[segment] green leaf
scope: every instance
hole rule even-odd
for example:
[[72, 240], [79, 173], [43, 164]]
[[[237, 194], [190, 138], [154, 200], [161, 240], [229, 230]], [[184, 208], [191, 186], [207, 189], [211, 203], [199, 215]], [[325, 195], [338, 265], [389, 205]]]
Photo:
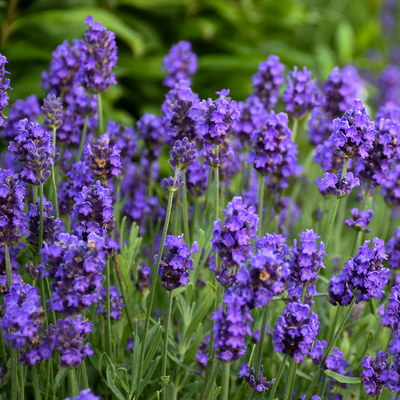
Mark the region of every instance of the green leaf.
[[184, 363], [186, 364], [190, 364], [194, 359], [200, 346], [203, 334], [203, 327], [201, 323], [199, 323], [194, 339], [187, 352], [184, 358]]
[[141, 383], [138, 397], [140, 397], [140, 395], [148, 384], [155, 371], [155, 370], [161, 359], [161, 356], [159, 356], [151, 363], [151, 368], [150, 366], [149, 370]]
[[359, 384], [361, 381], [359, 377], [350, 377], [339, 374], [328, 369], [323, 372], [328, 376], [337, 380], [338, 382], [346, 384]]
[[67, 376], [69, 369], [61, 367], [57, 373], [54, 382], [54, 392], [58, 389], [65, 378]]
[[198, 384], [196, 381], [192, 386], [192, 388], [179, 400], [193, 400], [191, 399], [195, 398], [194, 394], [197, 390]]
[[145, 373], [149, 367], [150, 364], [153, 359], [159, 345], [162, 335], [163, 329], [160, 325], [159, 328], [157, 332], [156, 333], [154, 340], [152, 340], [150, 347], [146, 347], [146, 355], [145, 360], [143, 366], [143, 373]]
[[117, 397], [120, 400], [126, 400], [125, 396], [123, 396], [119, 389], [118, 389], [114, 383], [115, 379], [116, 379], [115, 370], [109, 366], [108, 366], [106, 370], [107, 384], [108, 386]]
[[198, 370], [188, 365], [187, 365], [181, 361], [179, 359], [169, 352], [168, 353], [168, 357], [177, 364], [186, 370], [190, 372], [198, 373], [197, 372]]

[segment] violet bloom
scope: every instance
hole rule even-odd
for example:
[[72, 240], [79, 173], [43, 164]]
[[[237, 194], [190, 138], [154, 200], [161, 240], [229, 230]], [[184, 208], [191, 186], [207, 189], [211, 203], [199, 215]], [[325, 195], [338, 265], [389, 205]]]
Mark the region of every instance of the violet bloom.
[[389, 389], [398, 393], [400, 392], [400, 343], [399, 332], [392, 332], [393, 339], [388, 345], [388, 349], [390, 353], [393, 358], [392, 364], [389, 369], [382, 372], [381, 379]]
[[166, 133], [166, 138], [169, 143], [172, 144], [177, 140], [182, 140], [185, 136], [191, 141], [196, 140], [197, 138], [195, 127], [195, 120], [191, 115], [190, 110], [197, 107], [199, 102], [198, 94], [193, 93], [188, 81], [179, 81], [165, 96], [165, 100], [162, 105], [161, 109], [164, 114]]
[[110, 142], [108, 134], [103, 134], [100, 139], [95, 140], [92, 144], [87, 144], [84, 154], [87, 159], [95, 178], [100, 179], [103, 185], [107, 185], [107, 181], [120, 175], [122, 166], [120, 156], [120, 151], [115, 145], [111, 147], [109, 143]]
[[33, 122], [40, 114], [40, 105], [38, 100], [35, 95], [30, 95], [25, 100], [23, 99], [16, 100], [10, 107], [8, 115], [7, 124], [5, 128], [2, 133], [3, 139], [8, 140], [13, 140], [18, 133], [19, 129], [19, 121], [25, 118], [28, 119], [28, 122]]
[[336, 118], [333, 122], [333, 131], [331, 138], [334, 146], [333, 151], [342, 158], [352, 158], [356, 159], [361, 158], [366, 158], [369, 152], [373, 147], [376, 134], [375, 126], [374, 122], [369, 121], [370, 117], [366, 112], [361, 100], [353, 99], [351, 108], [347, 110], [341, 118]]
[[160, 157], [161, 151], [162, 146], [165, 133], [165, 127], [163, 119], [152, 114], [145, 113], [137, 122], [137, 128], [139, 132], [139, 138], [143, 140], [144, 144], [144, 155], [151, 163]]
[[268, 390], [270, 386], [271, 386], [275, 383], [275, 379], [268, 381], [266, 377], [263, 377], [264, 366], [262, 364], [260, 367], [259, 376], [257, 380], [255, 376], [255, 371], [254, 367], [247, 364], [242, 364], [241, 369], [238, 374], [239, 378], [244, 377], [246, 383], [250, 386], [254, 393], [263, 393]]
[[330, 280], [328, 287], [329, 300], [331, 304], [336, 305], [348, 306], [352, 301], [353, 297], [357, 295], [357, 303], [364, 301], [368, 301], [371, 297], [375, 297], [380, 300], [385, 293], [383, 289], [388, 281], [389, 269], [383, 266], [383, 260], [387, 259], [385, 252], [384, 241], [375, 237], [373, 240], [373, 249], [368, 248], [370, 241], [368, 240], [360, 247], [356, 256], [352, 258], [345, 264], [345, 268], [341, 270], [338, 276], [333, 275]]
[[316, 107], [311, 112], [311, 117], [308, 122], [308, 134], [310, 142], [315, 146], [320, 144], [329, 139], [332, 133], [332, 118], [325, 113], [322, 108]]
[[[189, 270], [193, 269], [194, 260], [190, 257], [193, 252], [199, 253], [197, 242], [193, 242], [192, 249], [190, 250], [188, 245], [184, 243], [183, 236], [178, 236], [166, 235], [165, 244], [170, 250], [161, 258], [158, 274], [160, 274], [162, 286], [167, 290], [171, 291], [183, 285], [186, 286], [189, 281]], [[154, 261], [156, 264], [157, 260], [158, 254], [155, 254]]]
[[63, 400], [100, 400], [100, 397], [96, 396], [92, 393], [90, 389], [85, 389], [81, 391], [78, 396], [71, 398], [67, 398]]
[[40, 333], [43, 328], [44, 320], [40, 297], [38, 294], [38, 289], [27, 284], [16, 283], [10, 286], [9, 293], [4, 296], [4, 303], [5, 311], [0, 323], [3, 332], [4, 340], [11, 340], [11, 348], [19, 348], [21, 356], [19, 359], [24, 366], [35, 364], [43, 359], [50, 359], [52, 353], [47, 343], [39, 343]]
[[364, 368], [360, 375], [363, 379], [363, 385], [366, 392], [372, 396], [379, 396], [385, 383], [384, 379], [386, 375], [384, 371], [388, 369], [388, 353], [385, 353], [380, 349], [377, 356], [375, 360], [371, 356], [367, 356], [362, 360], [361, 364]]
[[116, 84], [115, 74], [111, 70], [116, 67], [117, 58], [117, 49], [114, 32], [108, 30], [99, 22], [95, 22], [92, 16], [88, 16], [84, 23], [88, 25], [88, 29], [85, 34], [85, 42], [82, 51], [81, 65], [82, 83], [85, 88], [90, 91], [96, 93], [100, 93], [106, 91], [112, 84]]
[[[49, 243], [54, 243], [59, 234], [65, 231], [64, 225], [62, 220], [54, 216], [55, 212], [51, 202], [47, 200], [44, 195], [43, 202], [43, 241]], [[27, 238], [27, 242], [32, 245], [38, 247], [39, 245], [40, 216], [40, 198], [37, 203], [29, 205], [29, 211], [24, 216], [26, 228], [28, 232]]]
[[[122, 297], [119, 293], [116, 287], [110, 285], [110, 319], [116, 322], [120, 320], [122, 312], [122, 307], [126, 307], [122, 302]], [[98, 306], [95, 313], [101, 313], [106, 320], [107, 316], [107, 288], [104, 287], [100, 289], [99, 294]]]
[[332, 196], [332, 195], [341, 198], [348, 196], [352, 192], [353, 188], [360, 185], [360, 182], [358, 178], [354, 178], [353, 173], [347, 171], [345, 178], [341, 178], [341, 174], [325, 173], [324, 178], [318, 177], [315, 182], [317, 185], [320, 192], [324, 197], [328, 198]]
[[223, 301], [227, 307], [225, 312], [221, 304], [218, 310], [214, 312], [211, 318], [215, 323], [213, 329], [215, 343], [213, 346], [216, 350], [217, 359], [224, 362], [237, 361], [246, 351], [246, 334], [251, 335], [250, 321], [253, 320], [241, 297], [232, 292], [228, 292], [224, 297]]
[[172, 89], [180, 80], [191, 82], [191, 76], [195, 74], [198, 67], [196, 54], [192, 52], [192, 47], [190, 42], [186, 41], [181, 41], [172, 46], [168, 54], [163, 59], [163, 70], [167, 71], [167, 76], [164, 78], [163, 85]]
[[21, 184], [16, 175], [10, 170], [4, 170], [0, 168], [0, 246], [16, 244], [19, 240], [21, 235], [26, 234], [23, 215], [24, 207], [24, 197], [26, 193], [26, 189]]
[[[350, 369], [347, 373], [346, 369], [351, 365], [347, 361], [343, 354], [336, 346], [333, 350], [333, 354], [329, 355], [326, 360], [324, 368], [344, 376], [347, 375], [351, 377], [353, 376], [353, 373]], [[331, 389], [335, 386], [339, 386], [345, 388], [349, 386], [346, 384], [340, 383], [331, 377], [330, 382]]]
[[98, 291], [101, 289], [104, 278], [102, 272], [106, 264], [105, 239], [93, 233], [88, 234], [87, 241], [80, 240], [78, 237], [70, 234], [64, 233], [59, 235], [59, 241], [53, 244], [44, 243], [44, 249], [41, 250], [44, 265], [48, 264], [49, 268], [46, 270], [42, 268], [42, 276], [46, 275], [55, 280], [51, 285], [52, 291], [52, 309], [63, 315], [74, 315], [86, 309], [93, 303], [98, 302]]
[[400, 84], [400, 67], [392, 64], [384, 68], [381, 72], [378, 79], [378, 85], [379, 93], [377, 101], [379, 105], [383, 105], [389, 101], [392, 101], [399, 106]]
[[255, 96], [259, 99], [266, 109], [272, 109], [278, 101], [280, 89], [284, 81], [284, 74], [285, 66], [280, 61], [279, 57], [274, 55], [269, 55], [266, 61], [259, 64], [257, 73], [252, 76], [253, 91]]
[[162, 181], [160, 183], [160, 187], [171, 192], [174, 192], [181, 189], [186, 184], [181, 180], [181, 176], [178, 176], [175, 182], [174, 177], [170, 176], [170, 177], [162, 179]]
[[189, 165], [186, 169], [186, 183], [188, 191], [193, 195], [200, 196], [204, 194], [207, 188], [209, 172], [209, 168], [202, 163], [200, 163], [197, 158], [192, 165]]
[[136, 153], [137, 147], [136, 133], [132, 127], [128, 127], [122, 126], [118, 124], [113, 121], [109, 120], [107, 126], [106, 134], [108, 135], [109, 139], [109, 145], [112, 149], [115, 145], [120, 151], [120, 156], [121, 160], [125, 160], [130, 161], [134, 157]]
[[45, 125], [52, 129], [57, 129], [61, 127], [63, 123], [63, 107], [60, 98], [55, 96], [54, 94], [48, 94], [46, 98], [44, 99], [43, 104], [41, 108], [42, 113], [44, 117], [44, 121]]
[[45, 331], [45, 334], [54, 347], [61, 356], [60, 363], [61, 367], [68, 368], [76, 368], [84, 361], [86, 357], [94, 354], [90, 343], [84, 344], [84, 342], [92, 331], [92, 322], [82, 317], [82, 314], [75, 317], [70, 316], [63, 319], [57, 319], [57, 326], [50, 325], [48, 330]]
[[132, 338], [128, 338], [127, 341], [127, 345], [124, 346], [125, 349], [129, 351], [133, 352], [134, 348], [134, 339]]
[[71, 218], [75, 218], [77, 222], [73, 233], [85, 240], [91, 232], [104, 237], [109, 233], [113, 231], [115, 227], [115, 218], [113, 215], [113, 201], [109, 189], [103, 187], [99, 181], [98, 181], [90, 187], [83, 187], [81, 192], [75, 197], [75, 203], [71, 212]]
[[366, 227], [371, 223], [372, 218], [374, 217], [374, 213], [372, 209], [371, 209], [364, 211], [359, 210], [356, 208], [351, 209], [352, 218], [350, 219], [345, 220], [345, 224], [349, 227], [353, 228], [357, 232], [361, 231], [367, 233], [368, 233], [372, 230]]
[[[315, 153], [313, 157], [313, 162], [320, 164], [322, 169], [327, 172], [336, 173], [342, 171], [344, 166], [345, 160], [338, 155], [334, 153], [334, 143], [330, 136], [330, 138], [321, 143], [316, 146]], [[350, 170], [354, 165], [353, 159], [348, 159], [348, 170]]]
[[385, 202], [390, 206], [396, 206], [400, 205], [400, 192], [398, 183], [400, 179], [400, 164], [396, 164], [389, 172], [386, 178], [382, 183], [381, 188], [381, 193], [383, 194]]
[[325, 340], [321, 341], [320, 340], [316, 340], [313, 345], [312, 349], [309, 354], [314, 361], [316, 365], [320, 365], [322, 361], [323, 357], [323, 349], [327, 347], [327, 344]]
[[323, 261], [324, 255], [328, 255], [324, 251], [324, 243], [321, 241], [317, 246], [317, 240], [321, 237], [311, 229], [299, 234], [301, 243], [297, 247], [297, 239], [294, 240], [294, 245], [290, 253], [290, 261], [291, 275], [290, 280], [298, 285], [309, 286], [316, 282], [318, 278], [318, 273], [320, 268], [325, 268]]
[[379, 122], [380, 118], [389, 119], [395, 122], [400, 122], [400, 107], [398, 107], [394, 101], [389, 101], [384, 104], [385, 105], [380, 107], [378, 113], [376, 114], [376, 118]]
[[302, 71], [295, 66], [293, 70], [287, 76], [288, 85], [283, 94], [283, 102], [285, 103], [286, 109], [292, 118], [296, 118], [298, 119], [304, 116], [308, 111], [321, 104], [319, 89], [312, 83], [311, 78], [312, 72], [307, 70], [307, 67], [303, 67]]
[[171, 157], [169, 161], [173, 168], [184, 169], [189, 165], [193, 165], [197, 157], [196, 146], [196, 142], [189, 142], [188, 138], [184, 137], [182, 141], [178, 140], [174, 143], [174, 145], [172, 149], [169, 153]]
[[320, 325], [317, 314], [310, 312], [310, 306], [299, 302], [289, 302], [279, 318], [274, 328], [274, 332], [272, 337], [274, 341], [274, 351], [277, 352], [287, 354], [294, 359], [298, 363], [304, 360], [304, 356], [310, 352], [313, 343], [317, 336]]
[[297, 164], [297, 155], [298, 151], [297, 146], [291, 139], [292, 133], [288, 126], [288, 116], [284, 113], [275, 114], [275, 112], [271, 111], [262, 129], [252, 133], [251, 140], [255, 150], [250, 153], [247, 161], [254, 163], [254, 168], [260, 173], [264, 175], [270, 175], [267, 180], [270, 190], [277, 191], [282, 188], [288, 187], [288, 180], [290, 176], [296, 176], [299, 172], [299, 168]]
[[381, 325], [390, 327], [392, 331], [398, 331], [400, 320], [400, 285], [392, 286], [390, 297], [388, 301], [388, 304], [386, 308], [381, 314], [382, 315], [381, 320]]
[[389, 257], [388, 261], [388, 265], [391, 269], [395, 269], [399, 268], [400, 262], [400, 227], [397, 228], [397, 229], [393, 231], [393, 235], [387, 242], [387, 252]]
[[50, 165], [54, 165], [53, 155], [54, 147], [49, 134], [40, 124], [34, 122], [28, 123], [28, 119], [24, 119], [19, 122], [19, 131], [17, 136], [9, 143], [8, 149], [23, 166], [23, 170], [20, 176], [23, 181], [29, 184], [38, 185], [40, 182], [44, 184], [51, 173], [49, 169]]
[[[15, 248], [9, 245], [9, 251], [11, 268], [12, 276], [12, 283], [16, 283], [18, 282], [23, 283], [21, 277], [18, 272], [19, 270], [19, 261], [18, 263], [17, 258], [20, 248], [15, 249]], [[0, 248], [0, 291], [3, 295], [8, 292], [7, 283], [6, 263], [5, 260], [4, 246]], [[19, 245], [21, 247], [24, 245], [20, 242]]]
[[10, 86], [10, 81], [8, 78], [4, 78], [5, 74], [9, 74], [9, 72], [5, 70], [5, 64], [8, 63], [7, 58], [0, 53], [0, 132], [6, 127], [7, 123], [7, 117], [5, 117], [2, 111], [7, 107], [9, 98], [7, 90], [13, 90]]
[[151, 270], [145, 263], [141, 263], [141, 265], [139, 269], [138, 270], [138, 277], [135, 287], [142, 293], [143, 293], [148, 289], [150, 288], [151, 282]]

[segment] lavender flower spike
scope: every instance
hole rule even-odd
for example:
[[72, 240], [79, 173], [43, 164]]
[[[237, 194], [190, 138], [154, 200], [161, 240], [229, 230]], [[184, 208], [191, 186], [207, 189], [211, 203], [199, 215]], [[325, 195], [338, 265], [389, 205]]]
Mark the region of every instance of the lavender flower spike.
[[[126, 306], [121, 302], [122, 298], [118, 291], [116, 287], [111, 285], [110, 288], [110, 305], [111, 309], [110, 314], [111, 319], [116, 322], [120, 320], [122, 312], [122, 307]], [[101, 313], [106, 320], [107, 316], [107, 288], [103, 287], [104, 288], [100, 289], [99, 296], [98, 308], [96, 309], [96, 313]]]
[[350, 227], [354, 229], [356, 231], [361, 231], [366, 233], [370, 233], [370, 229], [366, 227], [370, 224], [370, 223], [373, 217], [374, 217], [374, 213], [372, 209], [364, 211], [359, 210], [356, 208], [351, 209], [352, 219], [349, 219], [345, 220], [345, 224]]
[[324, 197], [328, 198], [332, 195], [341, 198], [348, 196], [351, 192], [353, 188], [360, 185], [360, 182], [358, 178], [354, 178], [353, 173], [347, 171], [345, 178], [341, 178], [341, 174], [325, 173], [324, 178], [318, 177], [315, 182], [317, 185], [319, 190]]
[[397, 331], [400, 323], [400, 285], [397, 285], [391, 288], [391, 293], [386, 310], [382, 312], [381, 323], [382, 325], [390, 327], [392, 331]]
[[386, 376], [382, 373], [388, 368], [388, 353], [385, 353], [380, 349], [377, 356], [375, 360], [371, 357], [367, 356], [362, 360], [361, 364], [364, 368], [360, 376], [363, 378], [363, 382], [366, 393], [370, 394], [373, 396], [379, 396], [385, 383], [384, 379], [382, 379]]
[[55, 96], [54, 94], [49, 94], [44, 100], [41, 108], [44, 118], [45, 125], [52, 129], [57, 129], [61, 127], [63, 123], [63, 111], [62, 113], [63, 107], [60, 98]]
[[276, 380], [268, 381], [266, 377], [263, 377], [264, 366], [261, 364], [260, 369], [258, 380], [255, 376], [255, 371], [254, 367], [247, 364], [242, 364], [241, 369], [238, 374], [240, 378], [243, 377], [248, 385], [250, 386], [255, 393], [262, 393], [268, 391], [269, 387], [273, 385]]
[[193, 165], [195, 161], [197, 156], [196, 147], [196, 142], [190, 142], [186, 136], [182, 141], [178, 140], [175, 143], [172, 149], [169, 153], [171, 157], [169, 161], [172, 167], [180, 169], [183, 169], [190, 165]]
[[9, 97], [6, 90], [13, 90], [10, 86], [10, 81], [8, 78], [4, 78], [5, 74], [9, 74], [9, 72], [5, 70], [5, 64], [8, 63], [7, 58], [0, 53], [0, 132], [6, 127], [7, 123], [7, 119], [4, 115], [2, 111], [7, 107], [8, 103]]

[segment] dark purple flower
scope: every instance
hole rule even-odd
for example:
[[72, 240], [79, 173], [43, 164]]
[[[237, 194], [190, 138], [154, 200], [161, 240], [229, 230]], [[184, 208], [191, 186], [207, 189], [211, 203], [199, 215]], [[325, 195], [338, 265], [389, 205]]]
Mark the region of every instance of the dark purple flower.
[[255, 376], [255, 371], [254, 367], [247, 364], [242, 364], [241, 369], [238, 374], [240, 378], [244, 377], [245, 381], [251, 388], [255, 393], [263, 393], [268, 390], [270, 386], [271, 386], [275, 383], [275, 379], [268, 381], [266, 377], [263, 377], [264, 366], [262, 364], [260, 367], [259, 376], [257, 380]]
[[128, 338], [127, 341], [127, 345], [124, 346], [126, 350], [133, 352], [134, 348], [134, 339], [132, 338]]
[[151, 280], [151, 269], [144, 263], [143, 262], [138, 270], [138, 278], [136, 284], [136, 288], [142, 293], [143, 293], [148, 289], [150, 288]]
[[78, 396], [71, 398], [67, 398], [64, 400], [100, 400], [100, 397], [96, 396], [92, 393], [90, 389], [83, 389]]
[[108, 30], [99, 22], [95, 22], [92, 16], [88, 16], [84, 23], [88, 25], [88, 29], [85, 34], [85, 41], [82, 47], [82, 56], [80, 59], [81, 64], [82, 84], [88, 90], [95, 93], [100, 93], [106, 91], [112, 84], [116, 84], [115, 74], [111, 70], [116, 67], [117, 58], [117, 49], [114, 32]]
[[322, 361], [323, 357], [323, 349], [327, 347], [327, 344], [325, 340], [321, 341], [320, 340], [316, 340], [309, 354], [314, 361], [316, 365], [320, 365]]
[[109, 120], [107, 126], [106, 134], [108, 135], [109, 139], [109, 145], [112, 149], [115, 145], [120, 151], [120, 156], [122, 160], [126, 159], [131, 160], [136, 153], [137, 147], [136, 133], [132, 127], [128, 127], [122, 126], [118, 124], [113, 121]]
[[347, 172], [345, 177], [346, 178], [342, 179], [341, 174], [328, 173], [327, 171], [322, 179], [319, 176], [315, 182], [317, 185], [319, 190], [324, 197], [328, 198], [332, 196], [332, 195], [341, 198], [348, 196], [352, 192], [353, 188], [360, 185], [360, 182], [358, 178], [354, 178], [353, 173]]
[[61, 127], [63, 123], [63, 107], [60, 98], [55, 96], [54, 94], [48, 94], [46, 98], [44, 99], [43, 104], [41, 108], [42, 113], [44, 117], [44, 121], [45, 125], [51, 129], [57, 129]]
[[[122, 302], [122, 297], [119, 293], [116, 287], [110, 285], [110, 317], [113, 321], [117, 322], [121, 319], [122, 309], [125, 305]], [[99, 293], [98, 308], [96, 309], [96, 313], [101, 313], [106, 320], [107, 316], [107, 288], [104, 287], [100, 289]]]
[[357, 231], [361, 231], [366, 233], [370, 233], [370, 229], [366, 227], [371, 223], [372, 218], [374, 217], [374, 213], [372, 209], [364, 211], [359, 210], [356, 208], [351, 209], [352, 219], [349, 219], [345, 220], [345, 224], [349, 227], [350, 227]]
[[382, 372], [381, 379], [389, 389], [398, 393], [400, 392], [400, 341], [399, 332], [397, 331], [392, 333], [393, 339], [388, 345], [388, 349], [390, 353], [393, 358], [392, 364], [389, 369]]
[[388, 304], [385, 311], [382, 310], [381, 324], [385, 326], [389, 326], [393, 331], [397, 331], [399, 326], [400, 320], [400, 285], [392, 286], [390, 297], [388, 301]]
[[311, 117], [308, 122], [308, 135], [311, 143], [316, 146], [326, 141], [331, 136], [332, 132], [332, 118], [325, 113], [321, 107], [315, 107], [311, 112]]
[[387, 375], [382, 373], [388, 369], [388, 353], [385, 353], [380, 349], [377, 356], [375, 360], [371, 356], [367, 356], [362, 360], [361, 365], [364, 369], [359, 376], [363, 378], [363, 382], [366, 393], [371, 394], [371, 396], [379, 396], [385, 383], [384, 378]]
[[400, 106], [399, 98], [400, 94], [400, 67], [396, 65], [391, 64], [384, 68], [380, 73], [378, 80], [378, 88], [379, 92], [377, 101], [379, 105], [384, 105], [389, 101], [393, 101], [396, 105]]
[[[12, 283], [16, 283], [18, 282], [23, 283], [21, 277], [18, 272], [19, 268], [19, 264], [17, 260], [18, 252], [19, 254], [20, 247], [24, 246], [20, 241], [16, 250], [13, 246], [8, 246], [9, 250], [10, 260], [12, 275]], [[4, 295], [7, 291], [8, 293], [7, 282], [6, 265], [5, 260], [4, 245], [0, 249], [0, 292]]]
[[400, 164], [396, 164], [389, 172], [387, 176], [381, 185], [381, 192], [383, 195], [386, 203], [390, 206], [396, 206], [400, 205], [400, 191], [398, 183], [400, 179]]
[[387, 252], [389, 257], [388, 262], [388, 266], [393, 269], [395, 269], [399, 268], [400, 264], [400, 227], [397, 228], [397, 229], [393, 231], [393, 235], [387, 242]]
[[341, 375], [346, 375], [347, 373], [346, 369], [349, 367], [349, 363], [347, 361], [344, 357], [342, 352], [341, 352], [337, 346], [333, 350], [333, 354], [329, 355], [326, 360], [325, 367], [325, 368], [337, 373]]
[[198, 67], [196, 54], [192, 52], [192, 47], [190, 42], [186, 41], [181, 41], [172, 46], [168, 54], [163, 59], [163, 70], [167, 71], [167, 76], [164, 78], [163, 85], [170, 88], [174, 88], [175, 84], [182, 80], [188, 81], [190, 85], [192, 75], [196, 73]]
[[178, 140], [174, 143], [174, 145], [172, 149], [169, 153], [171, 157], [169, 161], [173, 168], [183, 169], [190, 165], [193, 165], [197, 157], [196, 146], [196, 142], [189, 142], [188, 138], [184, 137], [182, 141]]
[[399, 122], [400, 120], [400, 107], [398, 107], [394, 101], [389, 101], [385, 103], [385, 105], [380, 107], [378, 112], [376, 115], [376, 119], [379, 120], [382, 118], [387, 119], [389, 119], [395, 122]]
[[275, 352], [284, 353], [295, 359], [297, 363], [304, 360], [304, 356], [310, 352], [313, 343], [317, 336], [320, 325], [317, 314], [310, 312], [310, 306], [299, 302], [290, 302], [286, 307], [275, 325], [273, 336], [274, 344], [273, 344]]
[[13, 90], [10, 86], [10, 81], [8, 78], [4, 78], [5, 74], [9, 74], [9, 72], [5, 70], [5, 64], [8, 63], [7, 58], [0, 53], [0, 132], [6, 127], [7, 123], [7, 117], [5, 117], [2, 111], [7, 107], [9, 98], [7, 90]]
[[[194, 260], [190, 257], [193, 252], [199, 252], [197, 242], [193, 242], [192, 249], [190, 250], [188, 245], [184, 243], [183, 236], [177, 236], [167, 235], [165, 241], [165, 245], [170, 249], [161, 259], [158, 273], [161, 277], [161, 282], [163, 287], [168, 290], [171, 291], [183, 285], [187, 285], [189, 281], [189, 274], [188, 270], [193, 269]], [[156, 264], [158, 254], [155, 254], [154, 261]]]
[[139, 132], [139, 138], [143, 140], [144, 144], [144, 155], [151, 163], [160, 157], [161, 152], [161, 148], [163, 143], [163, 139], [165, 134], [165, 127], [163, 119], [152, 114], [145, 113], [137, 122], [137, 128]]
[[188, 191], [193, 195], [199, 196], [203, 195], [207, 188], [209, 172], [209, 167], [199, 162], [197, 158], [193, 164], [188, 166], [186, 170], [186, 183]]
[[175, 182], [174, 177], [170, 176], [172, 177], [164, 178], [160, 183], [160, 187], [171, 192], [174, 192], [181, 189], [186, 184], [181, 180], [181, 176], [178, 176], [178, 177]]
[[[334, 146], [333, 140], [330, 138], [316, 146], [315, 153], [313, 157], [313, 162], [320, 164], [322, 169], [327, 172], [336, 173], [343, 170], [345, 160], [336, 154], [335, 154], [333, 150]], [[349, 158], [348, 165], [348, 170], [351, 170], [354, 165], [353, 160]]]
[[384, 241], [375, 237], [373, 240], [373, 249], [368, 248], [370, 241], [368, 240], [360, 247], [356, 256], [352, 258], [345, 264], [345, 268], [341, 270], [338, 276], [333, 275], [330, 280], [328, 287], [329, 302], [334, 305], [348, 306], [352, 301], [353, 297], [357, 295], [357, 303], [364, 301], [368, 301], [371, 297], [375, 297], [380, 300], [385, 293], [383, 288], [388, 281], [389, 269], [385, 268], [382, 263], [387, 257], [385, 250]]

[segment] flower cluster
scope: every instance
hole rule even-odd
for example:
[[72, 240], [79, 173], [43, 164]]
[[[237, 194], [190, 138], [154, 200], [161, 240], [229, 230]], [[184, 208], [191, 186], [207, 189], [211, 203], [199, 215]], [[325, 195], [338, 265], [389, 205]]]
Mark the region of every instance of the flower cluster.
[[92, 393], [90, 389], [83, 389], [78, 396], [71, 398], [67, 398], [64, 400], [100, 400], [100, 397], [96, 396]]
[[392, 331], [397, 331], [399, 326], [400, 320], [400, 285], [395, 285], [397, 286], [392, 287], [390, 297], [388, 301], [388, 305], [385, 311], [382, 305], [382, 312], [381, 323], [382, 325], [390, 327]]
[[7, 107], [9, 98], [7, 90], [12, 89], [10, 86], [10, 81], [8, 78], [4, 78], [5, 74], [9, 74], [9, 72], [5, 70], [5, 64], [8, 63], [7, 58], [0, 53], [0, 132], [5, 128], [7, 123], [7, 119], [4, 115], [2, 111]]
[[385, 252], [384, 241], [375, 237], [373, 240], [373, 249], [368, 248], [370, 242], [368, 239], [359, 249], [357, 255], [345, 264], [345, 268], [341, 270], [338, 276], [333, 275], [329, 282], [328, 289], [329, 300], [335, 307], [338, 303], [343, 306], [347, 306], [351, 303], [354, 296], [357, 296], [357, 304], [361, 301], [368, 301], [371, 297], [375, 297], [380, 300], [385, 293], [383, 288], [388, 281], [389, 270], [383, 266], [383, 260], [387, 259]]
[[381, 350], [379, 350], [376, 360], [369, 356], [367, 356], [362, 360], [361, 364], [364, 368], [360, 375], [363, 379], [363, 382], [366, 393], [371, 394], [371, 396], [379, 396], [385, 383], [384, 379], [382, 379], [386, 376], [382, 373], [388, 368], [388, 353], [385, 353]]
[[[122, 302], [122, 297], [119, 293], [116, 287], [110, 285], [110, 318], [115, 321], [119, 321], [121, 317], [122, 311], [122, 307], [125, 306]], [[102, 287], [99, 293], [99, 299], [98, 308], [96, 309], [96, 313], [101, 313], [106, 319], [107, 315], [107, 288]]]
[[[195, 252], [199, 252], [197, 242], [193, 242], [191, 251], [188, 245], [183, 242], [183, 235], [178, 237], [170, 235], [166, 235], [165, 244], [170, 250], [162, 257], [158, 273], [161, 277], [162, 286], [167, 290], [171, 291], [182, 285], [186, 285], [189, 281], [189, 274], [188, 270], [193, 269], [193, 265], [194, 261], [190, 258], [191, 254]], [[154, 261], [157, 261], [158, 253], [154, 257]]]
[[151, 163], [160, 157], [161, 151], [162, 143], [165, 133], [165, 127], [163, 119], [152, 114], [145, 113], [137, 122], [137, 128], [139, 132], [139, 138], [143, 140], [144, 144], [145, 156]]
[[242, 364], [241, 369], [238, 374], [241, 379], [243, 376], [246, 382], [252, 389], [256, 393], [262, 393], [268, 391], [269, 387], [273, 385], [275, 381], [274, 378], [272, 381], [268, 381], [266, 377], [263, 377], [264, 366], [262, 364], [260, 367], [259, 376], [257, 380], [255, 376], [255, 371], [254, 367], [247, 364]]
[[174, 145], [172, 149], [169, 153], [171, 157], [169, 161], [172, 167], [180, 169], [183, 169], [189, 166], [194, 164], [197, 156], [196, 147], [196, 142], [190, 142], [186, 136], [182, 141], [178, 140], [174, 143]]
[[325, 173], [324, 178], [318, 177], [315, 182], [317, 185], [320, 192], [323, 196], [327, 198], [332, 195], [340, 198], [348, 196], [352, 192], [353, 188], [360, 185], [360, 182], [358, 178], [355, 178], [352, 172], [347, 172], [343, 179], [340, 173], [336, 175], [333, 173]]
[[[16, 283], [18, 282], [22, 283], [22, 279], [18, 272], [19, 268], [19, 264], [17, 261], [17, 256], [22, 245], [20, 242], [20, 247], [15, 248], [9, 245], [9, 251], [11, 268], [12, 276], [12, 283]], [[7, 292], [7, 276], [6, 272], [5, 251], [4, 246], [0, 248], [0, 292], [4, 294]]]
[[393, 232], [393, 236], [387, 241], [387, 252], [389, 257], [388, 262], [388, 266], [393, 269], [395, 269], [399, 268], [400, 262], [400, 227], [399, 227]]
[[352, 218], [350, 219], [345, 220], [345, 224], [349, 227], [353, 228], [356, 231], [361, 231], [366, 233], [370, 233], [370, 229], [366, 227], [371, 223], [372, 218], [374, 217], [374, 213], [372, 209], [367, 210], [365, 211], [359, 210], [356, 208], [351, 209]]
[[193, 164], [188, 166], [186, 170], [186, 183], [188, 191], [193, 195], [200, 196], [206, 191], [207, 186], [208, 182], [209, 168], [205, 164], [201, 163], [196, 159]]
[[399, 331], [392, 333], [393, 337], [392, 342], [388, 344], [388, 349], [390, 353], [393, 358], [392, 364], [389, 369], [387, 369], [382, 372], [381, 379], [389, 389], [398, 393], [400, 392], [400, 342]]
[[386, 203], [390, 206], [396, 206], [400, 205], [400, 194], [399, 187], [398, 183], [400, 179], [400, 164], [396, 164], [390, 172], [382, 183], [382, 187], [381, 192], [383, 195]]
[[385, 104], [389, 101], [393, 101], [398, 104], [399, 95], [400, 91], [400, 66], [392, 64], [384, 68], [381, 72], [378, 78], [378, 87], [379, 91], [378, 102], [381, 105]]
[[109, 145], [112, 149], [115, 145], [120, 151], [120, 156], [121, 160], [126, 160], [129, 162], [134, 156], [137, 150], [137, 146], [136, 133], [132, 127], [125, 127], [118, 124], [111, 120], [109, 120], [107, 126], [106, 134], [108, 135], [109, 139]]
[[311, 112], [311, 117], [308, 123], [308, 134], [310, 142], [315, 146], [325, 142], [331, 136], [332, 130], [332, 119], [326, 115], [324, 111], [319, 107], [315, 107]]
[[63, 107], [60, 98], [55, 96], [54, 94], [48, 94], [44, 100], [41, 109], [44, 119], [45, 125], [52, 129], [57, 129], [61, 127], [63, 123]]

